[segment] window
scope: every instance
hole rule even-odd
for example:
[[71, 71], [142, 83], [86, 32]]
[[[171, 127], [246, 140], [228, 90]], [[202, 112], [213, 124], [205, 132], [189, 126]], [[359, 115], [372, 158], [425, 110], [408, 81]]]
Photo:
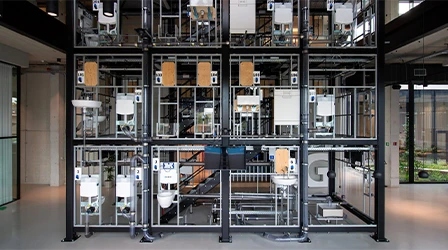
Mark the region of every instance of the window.
[[408, 0], [404, 1], [400, 1], [399, 4], [399, 15], [402, 15], [409, 11], [411, 9], [415, 7], [420, 4], [424, 0]]

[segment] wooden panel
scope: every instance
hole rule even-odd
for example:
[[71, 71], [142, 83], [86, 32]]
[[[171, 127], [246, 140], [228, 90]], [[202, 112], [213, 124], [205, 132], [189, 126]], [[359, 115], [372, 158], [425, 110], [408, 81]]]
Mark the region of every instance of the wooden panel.
[[254, 66], [252, 62], [242, 62], [240, 65], [240, 74], [239, 79], [241, 87], [242, 86], [252, 86], [253, 84], [253, 78]]
[[162, 75], [163, 73], [162, 80], [162, 85], [165, 86], [176, 86], [176, 70], [175, 63], [173, 62], [163, 62], [162, 65]]
[[211, 63], [209, 62], [200, 62], [198, 65], [198, 71], [197, 80], [198, 86], [210, 86], [211, 84]]
[[87, 62], [84, 64], [85, 78], [85, 85], [88, 86], [97, 86], [98, 84], [98, 64], [95, 62]]
[[287, 149], [277, 149], [275, 154], [275, 170], [277, 174], [280, 174], [287, 173], [289, 162], [289, 150]]
[[[358, 131], [357, 135], [360, 137], [366, 137], [370, 138], [374, 136], [375, 134], [375, 111], [371, 109], [372, 118], [369, 117], [367, 112], [363, 115], [358, 115]], [[364, 109], [364, 105], [361, 104], [360, 107]], [[364, 128], [365, 126], [365, 130], [364, 132]]]

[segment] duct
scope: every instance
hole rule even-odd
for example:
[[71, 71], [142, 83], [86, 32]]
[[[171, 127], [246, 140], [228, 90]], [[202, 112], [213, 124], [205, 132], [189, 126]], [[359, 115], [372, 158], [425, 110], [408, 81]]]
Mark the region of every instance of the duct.
[[333, 151], [337, 152], [354, 151], [372, 151], [372, 148], [366, 147], [312, 147], [307, 149], [309, 150], [307, 151], [314, 152], [324, 152]]
[[329, 58], [331, 59], [325, 58], [310, 58], [309, 62], [318, 63], [367, 63], [371, 61], [372, 60], [367, 59], [363, 59], [345, 58]]
[[134, 155], [130, 160], [130, 166], [131, 174], [130, 178], [131, 182], [131, 193], [133, 197], [132, 197], [130, 205], [130, 213], [129, 217], [130, 231], [130, 235], [131, 239], [134, 239], [136, 234], [135, 231], [135, 219], [136, 209], [137, 191], [135, 177], [135, 168], [137, 165], [137, 161], [139, 161], [143, 163], [145, 163], [145, 162], [144, 158], [140, 155]]
[[441, 50], [443, 51], [436, 52], [432, 54], [428, 55], [425, 55], [421, 57], [405, 62], [405, 64], [409, 64], [419, 61], [432, 58], [442, 55], [448, 54], [448, 50]]
[[352, 72], [348, 72], [348, 73], [342, 76], [342, 85], [345, 86], [346, 86], [346, 79], [355, 75], [357, 73], [353, 71]]
[[142, 59], [141, 58], [137, 59], [136, 58], [128, 59], [122, 58], [124, 59], [116, 58], [106, 58], [104, 59], [99, 59], [99, 62], [111, 62], [115, 63], [120, 62], [136, 62], [141, 63], [142, 61]]

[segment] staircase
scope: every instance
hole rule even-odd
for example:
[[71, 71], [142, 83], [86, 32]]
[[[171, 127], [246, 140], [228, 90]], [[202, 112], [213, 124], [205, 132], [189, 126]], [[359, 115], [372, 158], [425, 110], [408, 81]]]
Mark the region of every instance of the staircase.
[[[216, 171], [188, 192], [189, 195], [201, 195], [205, 194], [209, 192], [219, 184], [220, 184], [220, 171]], [[161, 224], [167, 224], [171, 220], [176, 217], [177, 213], [177, 207], [178, 203], [174, 203], [168, 208], [167, 208], [165, 213], [161, 216], [160, 221]], [[198, 197], [187, 197], [179, 201], [179, 213], [180, 213], [195, 203]]]

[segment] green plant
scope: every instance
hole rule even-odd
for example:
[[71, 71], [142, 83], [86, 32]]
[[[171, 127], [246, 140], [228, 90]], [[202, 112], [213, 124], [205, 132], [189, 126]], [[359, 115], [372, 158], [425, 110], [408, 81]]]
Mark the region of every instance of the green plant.
[[114, 180], [115, 174], [114, 172], [115, 168], [114, 166], [108, 166], [104, 168], [103, 172], [106, 173], [106, 181], [112, 181]]

